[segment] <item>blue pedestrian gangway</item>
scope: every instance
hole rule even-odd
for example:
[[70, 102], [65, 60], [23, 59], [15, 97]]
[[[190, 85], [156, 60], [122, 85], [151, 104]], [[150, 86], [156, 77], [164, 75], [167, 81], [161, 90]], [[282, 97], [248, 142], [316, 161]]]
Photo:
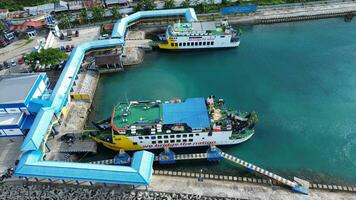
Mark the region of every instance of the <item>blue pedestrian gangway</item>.
[[121, 184], [127, 184], [148, 185], [151, 179], [154, 156], [152, 153], [144, 151], [135, 152], [130, 166], [107, 166], [74, 162], [48, 161], [44, 160], [45, 155], [40, 149], [45, 145], [46, 139], [54, 123], [68, 102], [68, 96], [77, 77], [77, 75], [87, 51], [95, 49], [115, 47], [124, 45], [126, 30], [128, 24], [142, 18], [166, 17], [175, 16], [184, 16], [187, 21], [196, 21], [197, 19], [194, 9], [188, 8], [186, 9], [157, 10], [153, 11], [141, 11], [121, 19], [116, 22], [112, 33], [112, 39], [94, 41], [83, 43], [74, 48], [70, 55], [53, 91], [49, 99], [39, 101], [42, 107], [36, 117], [32, 126], [21, 147], [23, 154], [17, 167], [14, 174], [15, 176], [29, 178], [41, 178], [71, 180], [80, 180]]

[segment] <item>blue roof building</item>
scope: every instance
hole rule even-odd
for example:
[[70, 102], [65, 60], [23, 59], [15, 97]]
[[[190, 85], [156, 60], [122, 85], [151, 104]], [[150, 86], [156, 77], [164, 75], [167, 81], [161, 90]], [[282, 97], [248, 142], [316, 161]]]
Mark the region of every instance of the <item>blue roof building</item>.
[[0, 76], [0, 136], [16, 136], [26, 134], [30, 129], [36, 115], [39, 110], [43, 105], [44, 99], [46, 98], [48, 91], [48, 79], [45, 73], [40, 73], [42, 74], [8, 75]]

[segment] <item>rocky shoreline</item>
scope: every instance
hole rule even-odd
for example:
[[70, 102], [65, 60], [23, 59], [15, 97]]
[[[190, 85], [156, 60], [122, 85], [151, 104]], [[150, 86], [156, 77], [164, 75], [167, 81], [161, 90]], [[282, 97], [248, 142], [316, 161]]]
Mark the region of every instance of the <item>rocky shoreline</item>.
[[49, 184], [26, 182], [21, 183], [15, 182], [17, 183], [4, 183], [0, 185], [0, 200], [10, 200], [14, 199], [29, 200], [54, 200], [58, 199], [65, 200], [78, 200], [82, 199], [91, 200], [89, 199], [102, 200], [112, 199], [119, 200], [153, 200], [157, 199], [170, 200], [212, 200], [225, 199], [227, 198], [209, 197], [197, 195], [159, 192], [135, 190], [122, 186], [117, 188], [96, 186], [87, 187], [68, 185]]

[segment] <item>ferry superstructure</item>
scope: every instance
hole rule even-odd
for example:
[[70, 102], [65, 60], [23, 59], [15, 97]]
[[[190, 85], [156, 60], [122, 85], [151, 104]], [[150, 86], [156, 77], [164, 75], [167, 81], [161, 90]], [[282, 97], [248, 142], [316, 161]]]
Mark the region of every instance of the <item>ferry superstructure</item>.
[[240, 41], [239, 32], [230, 26], [226, 20], [221, 22], [200, 22], [182, 23], [178, 23], [168, 26], [168, 27], [164, 35], [159, 36], [160, 41], [159, 48], [162, 49], [177, 50], [181, 50], [213, 48], [224, 48], [239, 47]]
[[256, 113], [242, 113], [228, 109], [224, 106], [224, 100], [220, 99], [216, 101], [211, 95], [208, 99], [201, 98], [189, 98], [184, 101], [179, 100], [175, 100], [163, 102], [159, 100], [153, 101], [133, 101], [124, 103], [120, 103], [113, 109], [111, 118], [94, 123], [100, 131], [91, 135], [94, 140], [113, 150], [119, 151], [122, 149], [131, 151], [145, 149], [160, 149], [166, 147], [176, 148], [185, 147], [193, 147], [215, 145], [231, 145], [241, 143], [251, 138], [254, 133], [254, 126], [257, 121], [257, 117]]

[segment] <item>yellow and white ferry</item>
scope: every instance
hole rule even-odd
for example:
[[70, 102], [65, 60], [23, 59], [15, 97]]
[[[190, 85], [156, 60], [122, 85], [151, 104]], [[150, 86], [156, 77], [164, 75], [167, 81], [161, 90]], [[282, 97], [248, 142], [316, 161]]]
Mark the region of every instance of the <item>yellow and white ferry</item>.
[[215, 22], [202, 22], [182, 23], [178, 23], [168, 26], [165, 34], [159, 35], [160, 42], [159, 47], [160, 49], [179, 50], [202, 49], [203, 48], [226, 48], [237, 47], [240, 43], [240, 39], [239, 32], [230, 26], [227, 21], [223, 21], [219, 23]]
[[161, 149], [165, 147], [177, 148], [184, 147], [191, 147], [215, 145], [231, 145], [241, 143], [251, 138], [254, 133], [254, 126], [257, 121], [257, 117], [256, 113], [243, 113], [232, 110], [225, 107], [223, 99], [214, 100], [214, 96], [210, 96], [206, 99], [202, 98], [189, 98], [184, 101], [178, 100], [163, 102], [159, 100], [153, 101], [135, 101], [119, 103], [113, 110], [111, 118], [93, 124], [101, 131], [91, 134], [94, 140], [113, 150], [120, 151], [120, 149], [129, 150], [154, 149]]

